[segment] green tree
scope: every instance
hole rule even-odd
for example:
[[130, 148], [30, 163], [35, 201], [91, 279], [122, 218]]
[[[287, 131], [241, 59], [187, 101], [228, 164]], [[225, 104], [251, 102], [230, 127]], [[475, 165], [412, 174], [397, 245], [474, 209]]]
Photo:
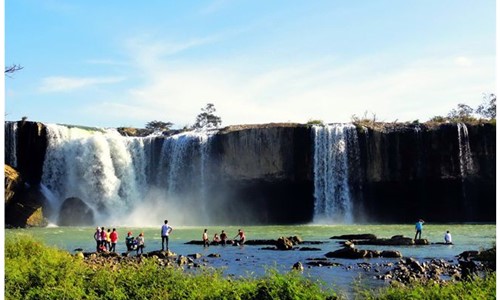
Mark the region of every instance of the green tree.
[[196, 120], [194, 125], [193, 126], [194, 129], [209, 129], [218, 128], [221, 124], [222, 122], [220, 117], [216, 115], [215, 114], [216, 110], [214, 104], [210, 103], [208, 103], [205, 107], [200, 110], [202, 111], [196, 118]]
[[483, 97], [483, 103], [476, 109], [476, 113], [483, 117], [487, 119], [495, 119], [496, 117], [496, 95], [492, 93], [490, 94], [484, 94]]
[[472, 108], [468, 105], [461, 103], [459, 104], [458, 104], [456, 109], [452, 109], [448, 114], [448, 118], [450, 121], [461, 122], [465, 122], [470, 121], [475, 119], [472, 114], [474, 113], [474, 109]]
[[146, 129], [150, 129], [156, 131], [168, 131], [174, 124], [171, 122], [165, 122], [159, 121], [153, 120], [155, 121], [151, 121], [146, 124]]

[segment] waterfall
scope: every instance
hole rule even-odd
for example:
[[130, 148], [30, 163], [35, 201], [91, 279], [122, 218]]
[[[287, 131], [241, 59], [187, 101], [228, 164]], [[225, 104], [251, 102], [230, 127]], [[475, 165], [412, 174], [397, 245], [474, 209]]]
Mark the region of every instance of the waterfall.
[[17, 122], [5, 122], [5, 164], [9, 165], [14, 168], [18, 167], [17, 166]]
[[315, 200], [314, 207], [314, 222], [319, 223], [332, 223], [336, 222], [349, 223], [353, 223], [353, 207], [349, 182], [350, 174], [353, 170], [351, 160], [359, 161], [359, 148], [357, 140], [356, 127], [351, 124], [333, 124], [325, 126], [314, 126], [314, 196]]
[[[193, 213], [183, 216], [184, 222], [205, 224], [210, 222], [206, 207], [206, 193], [207, 177], [206, 175], [209, 171], [209, 148], [211, 133], [207, 131], [194, 131], [175, 135], [164, 140], [160, 157], [157, 180], [157, 186], [165, 186], [170, 204], [179, 205], [179, 195], [183, 194], [182, 207], [183, 211], [190, 211]], [[195, 215], [195, 220], [191, 217]]]
[[[127, 212], [144, 191], [144, 181], [138, 176], [132, 162], [133, 151], [142, 151], [129, 146], [133, 142], [133, 138], [125, 138], [121, 136], [115, 130], [99, 131], [90, 131], [76, 128], [47, 124], [48, 143], [42, 178], [42, 183], [56, 195], [60, 203], [65, 199], [71, 197], [78, 197], [93, 209], [98, 218], [112, 217]], [[141, 167], [145, 164], [139, 162], [137, 166]]]
[[57, 222], [59, 207], [60, 209], [60, 203], [57, 198], [44, 184], [40, 184], [40, 191], [45, 198], [47, 202], [48, 210], [48, 214], [47, 216], [51, 223], [54, 224]]
[[464, 123], [457, 123], [458, 135], [459, 153], [460, 173], [462, 180], [466, 178], [470, 174], [473, 172], [473, 162], [471, 152], [467, 127]]
[[[172, 136], [128, 137], [121, 136], [116, 130], [90, 130], [51, 124], [47, 124], [48, 144], [43, 168], [42, 183], [56, 198], [54, 207], [60, 207], [63, 201], [70, 197], [78, 197], [94, 211], [95, 219], [101, 224], [126, 225], [158, 225], [166, 218], [177, 224], [190, 224], [206, 221], [204, 191], [209, 158], [208, 146], [210, 134], [200, 132], [188, 132]], [[159, 150], [158, 141], [163, 145]]]

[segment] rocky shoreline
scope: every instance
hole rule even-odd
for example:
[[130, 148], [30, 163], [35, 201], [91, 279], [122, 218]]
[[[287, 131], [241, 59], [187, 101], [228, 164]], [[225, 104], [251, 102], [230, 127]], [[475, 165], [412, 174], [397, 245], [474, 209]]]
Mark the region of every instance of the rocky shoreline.
[[[372, 250], [358, 250], [351, 241], [344, 241], [341, 249], [325, 253], [322, 257], [313, 257], [297, 262], [291, 266], [292, 270], [304, 271], [304, 264], [306, 268], [325, 267], [329, 268], [337, 267], [347, 271], [363, 272], [375, 279], [402, 284], [417, 282], [425, 283], [430, 281], [441, 284], [451, 281], [463, 280], [475, 274], [481, 274], [485, 272], [495, 271], [496, 248], [480, 251], [465, 251], [455, 256], [456, 260], [447, 260], [432, 258], [421, 261], [411, 257], [404, 257], [399, 250], [390, 250], [378, 251]], [[116, 270], [123, 264], [133, 264], [140, 265], [144, 259], [153, 259], [160, 267], [176, 267], [188, 269], [210, 267], [212, 260], [222, 258], [221, 254], [215, 252], [207, 255], [196, 253], [181, 255], [172, 252], [160, 251], [151, 251], [136, 256], [134, 252], [112, 253], [83, 252], [77, 248], [75, 256], [79, 257], [92, 268], [106, 267]], [[323, 243], [312, 241], [304, 241], [298, 236], [292, 237], [280, 237], [276, 240], [249, 240], [244, 244], [251, 245], [270, 245], [274, 247], [259, 248], [259, 250], [292, 250], [307, 251], [297, 245], [309, 243]], [[370, 263], [365, 259], [378, 257], [396, 260]], [[347, 259], [354, 263], [339, 262], [334, 259]], [[321, 251], [321, 248], [312, 248], [308, 251]], [[198, 244], [198, 241], [190, 241], [185, 244]], [[359, 236], [350, 236], [350, 238], [359, 238]], [[378, 240], [372, 237], [372, 241]]]

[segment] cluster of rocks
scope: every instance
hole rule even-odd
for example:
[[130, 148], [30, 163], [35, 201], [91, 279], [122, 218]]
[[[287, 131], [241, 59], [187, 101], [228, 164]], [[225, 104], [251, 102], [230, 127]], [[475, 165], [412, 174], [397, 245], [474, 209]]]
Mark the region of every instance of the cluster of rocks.
[[329, 239], [337, 239], [346, 240], [353, 244], [360, 245], [389, 245], [393, 246], [395, 245], [399, 246], [420, 245], [428, 245], [431, 243], [426, 239], [415, 239], [401, 235], [396, 235], [389, 238], [379, 238], [372, 234], [351, 234], [353, 235], [348, 235], [334, 236]]
[[[271, 246], [261, 248], [261, 250], [295, 250], [297, 249], [301, 251], [320, 251], [320, 248], [310, 247], [296, 247], [299, 245], [315, 245], [322, 244], [325, 242], [317, 241], [305, 241], [298, 235], [286, 237], [282, 236], [277, 239], [265, 239], [249, 240], [245, 241], [245, 245], [262, 246]], [[184, 244], [199, 245], [203, 245], [203, 241], [199, 240], [192, 240]], [[238, 244], [228, 240], [228, 244], [237, 246]], [[223, 245], [220, 243], [210, 242], [210, 245]]]
[[[178, 255], [170, 251], [153, 251], [138, 255], [133, 252], [116, 253], [114, 252], [85, 252], [77, 251], [75, 255], [76, 256], [81, 258], [94, 269], [105, 266], [115, 270], [122, 264], [126, 264], [135, 265], [140, 264], [143, 260], [145, 258], [155, 259], [159, 266], [179, 267], [196, 268], [208, 265], [208, 260], [203, 258], [203, 255], [199, 253], [190, 254], [186, 256], [182, 255]], [[211, 253], [206, 257], [217, 258], [221, 257], [221, 255], [217, 253]]]
[[373, 258], [377, 257], [392, 258], [398, 258], [402, 257], [401, 252], [394, 250], [386, 250], [382, 251], [374, 250], [363, 250], [357, 249], [353, 247], [346, 246], [338, 250], [326, 253], [325, 256], [329, 258], [339, 258], [350, 259]]

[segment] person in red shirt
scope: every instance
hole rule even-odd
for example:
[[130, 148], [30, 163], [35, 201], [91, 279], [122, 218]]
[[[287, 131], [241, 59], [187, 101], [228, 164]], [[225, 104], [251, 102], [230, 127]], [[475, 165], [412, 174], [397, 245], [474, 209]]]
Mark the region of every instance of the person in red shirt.
[[110, 234], [110, 238], [111, 244], [110, 251], [112, 252], [116, 252], [116, 244], [118, 240], [118, 234], [115, 228], [113, 228], [111, 233]]

